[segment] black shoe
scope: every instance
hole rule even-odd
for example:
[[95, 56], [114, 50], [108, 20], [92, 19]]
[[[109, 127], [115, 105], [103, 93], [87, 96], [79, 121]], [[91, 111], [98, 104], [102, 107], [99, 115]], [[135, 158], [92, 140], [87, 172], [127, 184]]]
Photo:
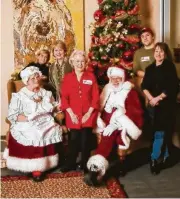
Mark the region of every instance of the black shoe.
[[59, 172], [63, 173], [71, 171], [76, 170], [76, 168], [64, 166], [60, 168], [59, 171]]
[[42, 182], [44, 180], [44, 176], [42, 175], [38, 176], [32, 176], [33, 181], [36, 182]]
[[152, 174], [154, 175], [158, 175], [160, 172], [160, 164], [158, 164], [156, 160], [151, 160], [150, 165], [150, 169]]
[[98, 172], [90, 171], [87, 173], [86, 173], [83, 179], [84, 182], [89, 186], [96, 186], [100, 185], [100, 180], [99, 182], [97, 178], [98, 176]]
[[165, 157], [161, 163], [161, 169], [165, 169], [170, 167], [171, 164], [170, 159], [168, 156], [166, 159]]
[[126, 174], [127, 173], [125, 169], [123, 168], [124, 169], [120, 169], [119, 172], [119, 177], [124, 177]]
[[76, 169], [78, 171], [82, 171], [83, 169], [82, 165], [81, 164], [77, 164]]

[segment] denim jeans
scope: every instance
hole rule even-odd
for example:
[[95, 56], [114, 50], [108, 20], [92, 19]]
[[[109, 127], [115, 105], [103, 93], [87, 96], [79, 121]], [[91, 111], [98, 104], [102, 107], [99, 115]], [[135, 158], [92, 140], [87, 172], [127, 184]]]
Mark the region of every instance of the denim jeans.
[[[164, 139], [164, 131], [156, 131], [154, 135], [154, 140], [152, 150], [151, 156], [151, 160], [156, 160], [160, 157], [161, 153], [161, 151]], [[169, 154], [167, 146], [166, 145], [165, 151], [163, 156], [165, 160], [169, 155]]]

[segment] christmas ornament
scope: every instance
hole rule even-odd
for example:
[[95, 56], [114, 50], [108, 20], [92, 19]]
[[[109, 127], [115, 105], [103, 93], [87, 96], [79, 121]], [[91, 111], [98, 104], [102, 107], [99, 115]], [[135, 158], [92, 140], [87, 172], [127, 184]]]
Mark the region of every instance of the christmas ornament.
[[108, 56], [106, 55], [102, 56], [101, 55], [101, 60], [107, 60], [108, 58]]
[[123, 38], [122, 36], [121, 39], [131, 44], [135, 44], [139, 42], [140, 42], [140, 38], [136, 35], [127, 35]]
[[104, 15], [98, 23], [99, 28], [100, 27], [104, 27], [107, 23], [107, 19]]
[[98, 66], [98, 68], [102, 68], [103, 66], [99, 61]]
[[118, 58], [114, 58], [114, 63], [118, 63], [120, 59]]
[[127, 61], [124, 61], [122, 58], [119, 63], [119, 64], [123, 66], [123, 68], [124, 68], [128, 70], [132, 70], [133, 64], [132, 60], [131, 62]]
[[98, 66], [98, 62], [96, 61], [92, 61], [91, 63], [92, 67], [97, 67]]
[[123, 10], [118, 10], [115, 15], [114, 19], [117, 20], [123, 20], [127, 18], [128, 16], [128, 14]]
[[140, 47], [138, 45], [134, 45], [130, 47], [130, 50], [134, 52], [135, 51]]
[[97, 44], [99, 40], [99, 37], [93, 36], [91, 38], [92, 43]]
[[133, 52], [129, 50], [127, 51], [125, 51], [122, 56], [124, 61], [125, 61], [129, 62], [133, 60]]
[[120, 44], [116, 44], [116, 48], [117, 47], [122, 50], [126, 47], [125, 46], [124, 43], [118, 43]]
[[129, 29], [131, 32], [138, 31], [142, 28], [137, 24], [131, 24], [129, 27]]
[[113, 39], [109, 33], [108, 35], [104, 36], [99, 39], [100, 44], [105, 45], [106, 45], [112, 41]]
[[104, 17], [102, 10], [99, 10], [95, 11], [94, 15], [94, 19], [97, 21], [101, 21]]
[[91, 59], [93, 56], [93, 52], [89, 52], [88, 54], [88, 58]]
[[130, 15], [137, 15], [139, 10], [139, 6], [136, 4], [133, 9], [129, 10], [128, 13]]

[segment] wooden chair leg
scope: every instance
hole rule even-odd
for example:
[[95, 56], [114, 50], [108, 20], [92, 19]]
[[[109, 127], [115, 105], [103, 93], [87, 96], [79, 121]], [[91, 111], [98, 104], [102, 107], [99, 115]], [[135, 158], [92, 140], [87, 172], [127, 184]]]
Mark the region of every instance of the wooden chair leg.
[[10, 132], [8, 131], [7, 130], [6, 139], [6, 146], [8, 147], [9, 140], [9, 136]]

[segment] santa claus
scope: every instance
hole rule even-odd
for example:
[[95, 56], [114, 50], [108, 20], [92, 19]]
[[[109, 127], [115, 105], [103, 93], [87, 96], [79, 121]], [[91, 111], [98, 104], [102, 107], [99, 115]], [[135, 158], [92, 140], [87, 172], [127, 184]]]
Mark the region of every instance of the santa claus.
[[132, 85], [129, 81], [125, 81], [125, 74], [123, 69], [116, 67], [110, 67], [107, 72], [107, 75], [109, 79], [109, 83], [105, 86], [102, 92], [100, 99], [100, 111], [99, 116], [97, 120], [97, 125], [96, 132], [101, 134], [101, 140], [96, 150], [94, 155], [88, 160], [87, 167], [89, 171], [84, 177], [84, 181], [89, 185], [95, 185], [99, 183], [102, 179], [106, 172], [109, 166], [109, 162], [108, 160], [111, 152], [115, 145], [117, 149], [126, 150], [130, 147], [130, 138], [137, 140], [141, 134], [141, 129], [143, 122], [143, 113], [139, 99], [137, 94]]

